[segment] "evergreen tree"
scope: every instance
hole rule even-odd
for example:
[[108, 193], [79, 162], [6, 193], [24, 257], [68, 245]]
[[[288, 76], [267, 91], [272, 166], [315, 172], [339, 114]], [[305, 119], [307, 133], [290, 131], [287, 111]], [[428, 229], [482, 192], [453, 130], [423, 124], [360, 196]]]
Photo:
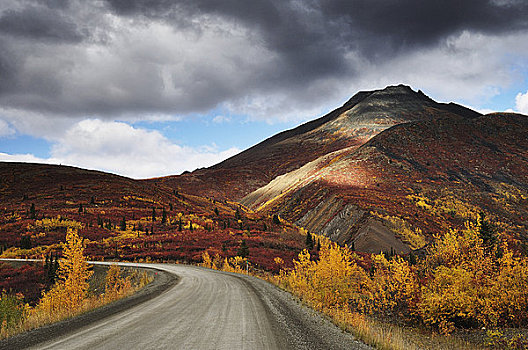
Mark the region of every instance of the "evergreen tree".
[[36, 219], [36, 212], [35, 205], [36, 204], [32, 203], [30, 209], [30, 219]]
[[308, 250], [312, 250], [314, 246], [314, 241], [313, 243], [312, 235], [308, 232], [306, 236], [305, 243]]
[[93, 195], [90, 200], [90, 204], [93, 205], [95, 205], [95, 199]]
[[32, 245], [31, 240], [31, 236], [29, 235], [23, 235], [22, 237], [21, 235], [20, 246], [23, 249], [31, 249]]
[[78, 211], [81, 215], [83, 212], [83, 206], [81, 202], [79, 205]]
[[417, 261], [416, 256], [412, 253], [414, 252], [410, 251], [408, 256], [408, 260], [410, 265], [416, 265]]
[[247, 245], [245, 240], [242, 240], [241, 244], [237, 251], [237, 256], [239, 256], [243, 258], [247, 258], [249, 255], [249, 249]]
[[241, 216], [240, 213], [239, 208], [237, 208], [235, 214], [235, 218], [236, 220], [240, 220]]
[[163, 206], [162, 215], [162, 221], [161, 219], [162, 224], [165, 224], [167, 220], [167, 214], [165, 209]]
[[281, 224], [279, 216], [276, 214], [274, 214], [272, 219], [274, 224], [279, 225]]
[[482, 240], [484, 245], [488, 249], [496, 245], [497, 242], [496, 227], [487, 220], [484, 212], [480, 212], [480, 223], [479, 236]]
[[49, 286], [53, 285], [56, 279], [56, 277], [58, 266], [58, 261], [55, 255], [55, 258], [53, 254], [54, 253], [49, 253], [46, 257], [45, 269], [46, 275], [46, 284]]
[[215, 207], [214, 210], [215, 215], [218, 216], [219, 216], [219, 213], [218, 208]]
[[127, 229], [125, 216], [124, 215], [120, 224], [120, 230], [122, 231], [126, 231], [126, 229]]
[[193, 231], [193, 225], [192, 221], [189, 221], [189, 230], [192, 231]]

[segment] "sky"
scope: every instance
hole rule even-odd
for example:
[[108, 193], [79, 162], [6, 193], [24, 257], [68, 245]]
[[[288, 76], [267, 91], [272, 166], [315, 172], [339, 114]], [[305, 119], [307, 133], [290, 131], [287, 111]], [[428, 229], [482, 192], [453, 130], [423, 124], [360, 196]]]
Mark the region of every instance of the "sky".
[[145, 178], [175, 174], [213, 165], [279, 132], [320, 116], [340, 106], [358, 91], [376, 89], [403, 83], [420, 90], [439, 102], [456, 102], [483, 112], [512, 111], [528, 114], [528, 1], [522, 0], [250, 0], [1, 0], [0, 5], [0, 160], [61, 164], [106, 171], [135, 178]]

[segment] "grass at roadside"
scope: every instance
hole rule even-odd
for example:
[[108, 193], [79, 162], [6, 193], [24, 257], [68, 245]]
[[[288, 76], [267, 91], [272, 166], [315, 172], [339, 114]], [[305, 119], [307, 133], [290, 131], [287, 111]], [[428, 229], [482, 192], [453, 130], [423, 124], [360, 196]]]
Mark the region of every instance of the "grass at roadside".
[[94, 277], [95, 282], [92, 287], [89, 296], [84, 299], [79, 306], [74, 309], [62, 308], [44, 307], [31, 307], [23, 302], [23, 298], [21, 296], [2, 294], [0, 298], [0, 313], [2, 316], [2, 323], [0, 326], [0, 339], [4, 339], [8, 337], [85, 313], [129, 296], [141, 289], [153, 280], [153, 276], [145, 272], [139, 272], [135, 270], [122, 270], [116, 265], [110, 265], [105, 274], [102, 268]]

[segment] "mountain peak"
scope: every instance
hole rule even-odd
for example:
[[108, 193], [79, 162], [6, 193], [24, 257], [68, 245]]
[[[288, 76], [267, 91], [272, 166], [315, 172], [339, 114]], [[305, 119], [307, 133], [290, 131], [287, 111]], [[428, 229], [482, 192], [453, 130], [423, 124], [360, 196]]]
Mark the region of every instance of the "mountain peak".
[[425, 101], [428, 103], [434, 103], [434, 100], [425, 95], [421, 90], [415, 91], [408, 85], [401, 84], [397, 85], [390, 85], [382, 89], [363, 91], [358, 92], [354, 95], [345, 103], [343, 107], [350, 109], [368, 98], [374, 98], [388, 101], [392, 100], [396, 101], [399, 100], [408, 101], [412, 100], [419, 101]]

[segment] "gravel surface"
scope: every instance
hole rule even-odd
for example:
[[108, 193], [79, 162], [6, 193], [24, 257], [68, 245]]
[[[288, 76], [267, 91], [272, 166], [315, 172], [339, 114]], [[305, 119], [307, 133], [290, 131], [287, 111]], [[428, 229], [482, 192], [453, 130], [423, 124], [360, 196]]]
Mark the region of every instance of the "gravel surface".
[[81, 320], [92, 313], [62, 323], [59, 328], [63, 332], [52, 332], [37, 330], [14, 338], [27, 337], [30, 341], [16, 341], [3, 349], [12, 349], [28, 347], [35, 349], [249, 349], [369, 349], [371, 348], [355, 340], [352, 335], [345, 333], [315, 312], [301, 304], [288, 293], [264, 281], [254, 277], [222, 272], [193, 266], [165, 264], [122, 264], [126, 266], [146, 267], [168, 272], [168, 274], [159, 274], [157, 281], [163, 280], [157, 287], [155, 282], [147, 287], [155, 292], [145, 290], [144, 299], [128, 305], [129, 298], [122, 303], [122, 308]]

